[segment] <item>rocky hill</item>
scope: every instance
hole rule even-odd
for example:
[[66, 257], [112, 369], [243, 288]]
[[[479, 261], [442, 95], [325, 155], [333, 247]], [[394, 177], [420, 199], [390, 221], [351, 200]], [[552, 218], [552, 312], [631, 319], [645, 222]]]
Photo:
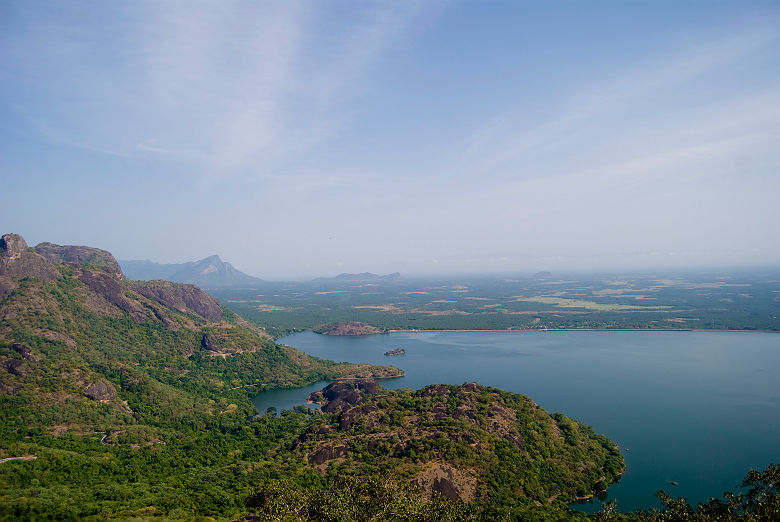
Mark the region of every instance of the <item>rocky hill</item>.
[[119, 261], [123, 271], [128, 278], [136, 280], [166, 280], [174, 282], [194, 284], [206, 288], [217, 288], [235, 286], [250, 286], [262, 283], [261, 279], [245, 274], [234, 267], [228, 262], [222, 261], [217, 254], [197, 261], [177, 264], [161, 264], [146, 260], [141, 261], [135, 260]]
[[381, 333], [384, 331], [370, 325], [359, 322], [351, 321], [349, 322], [338, 322], [320, 325], [312, 329], [312, 331], [325, 335], [340, 336], [346, 336], [369, 335]]
[[300, 437], [295, 449], [317, 473], [329, 476], [358, 476], [381, 470], [395, 476], [404, 477], [429, 494], [436, 492], [450, 498], [466, 502], [480, 499], [516, 497], [518, 506], [527, 509], [535, 505], [571, 502], [576, 499], [595, 495], [617, 479], [624, 469], [623, 459], [616, 445], [586, 426], [560, 414], [550, 415], [527, 397], [472, 383], [459, 386], [432, 385], [420, 390], [385, 390], [375, 381], [360, 381], [353, 383], [334, 383], [309, 398], [321, 404], [329, 422], [314, 428]]

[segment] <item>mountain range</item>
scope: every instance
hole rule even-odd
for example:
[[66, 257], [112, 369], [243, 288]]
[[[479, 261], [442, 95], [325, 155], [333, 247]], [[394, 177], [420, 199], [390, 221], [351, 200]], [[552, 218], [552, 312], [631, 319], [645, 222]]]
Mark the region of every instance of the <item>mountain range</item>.
[[229, 262], [223, 261], [217, 254], [197, 261], [174, 264], [162, 264], [147, 260], [119, 260], [119, 264], [126, 277], [135, 280], [167, 280], [172, 282], [193, 284], [207, 288], [212, 288], [236, 286], [249, 286], [264, 282], [261, 279], [248, 275], [232, 266]]

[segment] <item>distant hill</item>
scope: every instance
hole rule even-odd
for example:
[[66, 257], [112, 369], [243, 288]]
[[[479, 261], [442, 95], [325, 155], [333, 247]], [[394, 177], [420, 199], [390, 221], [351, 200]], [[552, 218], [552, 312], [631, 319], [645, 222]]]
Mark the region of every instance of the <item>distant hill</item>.
[[350, 283], [390, 282], [402, 280], [401, 274], [397, 272], [384, 275], [379, 275], [369, 272], [357, 273], [359, 274], [347, 273], [343, 273], [333, 277], [323, 277], [315, 279], [311, 282], [317, 282]]
[[217, 254], [197, 261], [175, 264], [164, 264], [153, 262], [149, 260], [120, 260], [119, 264], [127, 278], [134, 280], [153, 280], [160, 279], [180, 283], [193, 284], [208, 288], [234, 286], [244, 286], [262, 283], [262, 280], [239, 271], [228, 262], [222, 261]]

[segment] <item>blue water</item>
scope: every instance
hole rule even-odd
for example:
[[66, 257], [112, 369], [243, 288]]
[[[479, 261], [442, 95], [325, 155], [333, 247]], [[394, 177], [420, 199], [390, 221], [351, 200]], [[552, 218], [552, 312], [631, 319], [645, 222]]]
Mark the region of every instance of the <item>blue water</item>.
[[[562, 332], [483, 332], [400, 333], [355, 337], [334, 337], [305, 332], [279, 340], [312, 355], [338, 361], [391, 364], [404, 369], [406, 377], [383, 381], [385, 388], [419, 388], [432, 383], [459, 384], [472, 381], [527, 395], [549, 412], [561, 412], [589, 425], [620, 445], [628, 467], [620, 482], [608, 488], [607, 500], [617, 500], [621, 511], [661, 506], [654, 493], [661, 489], [696, 503], [734, 489], [748, 470], [780, 462], [780, 335], [770, 333], [594, 331], [566, 331]], [[307, 395], [323, 383], [305, 389], [263, 392], [254, 400], [262, 413], [270, 404], [280, 409], [304, 403]], [[382, 354], [390, 348], [405, 348], [406, 355], [389, 357]], [[597, 509], [597, 505], [585, 506], [586, 511]]]

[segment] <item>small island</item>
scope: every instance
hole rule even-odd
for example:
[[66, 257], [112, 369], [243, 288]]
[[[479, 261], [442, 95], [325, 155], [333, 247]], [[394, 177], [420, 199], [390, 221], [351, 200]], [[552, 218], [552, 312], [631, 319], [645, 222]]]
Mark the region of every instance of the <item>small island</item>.
[[346, 336], [369, 335], [383, 333], [383, 330], [364, 323], [353, 321], [348, 322], [336, 322], [317, 326], [311, 330], [317, 333], [325, 335]]
[[404, 348], [398, 348], [396, 349], [392, 349], [385, 352], [384, 353], [385, 356], [391, 356], [402, 355], [406, 353]]

